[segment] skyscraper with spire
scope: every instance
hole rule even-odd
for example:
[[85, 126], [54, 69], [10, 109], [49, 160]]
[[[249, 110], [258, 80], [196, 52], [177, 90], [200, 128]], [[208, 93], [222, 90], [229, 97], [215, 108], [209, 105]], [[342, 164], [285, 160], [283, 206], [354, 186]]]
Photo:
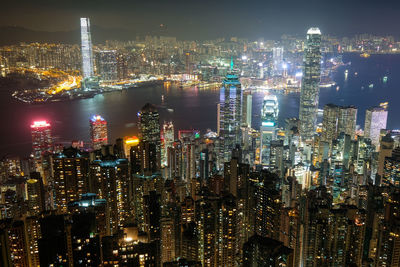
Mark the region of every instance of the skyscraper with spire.
[[315, 131], [319, 98], [319, 90], [321, 71], [321, 53], [320, 49], [321, 43], [321, 33], [319, 28], [310, 28], [307, 33], [307, 38], [304, 51], [302, 84], [301, 88], [299, 116], [300, 122], [300, 134], [303, 141], [310, 140], [313, 136]]
[[240, 136], [241, 114], [241, 108], [242, 96], [241, 85], [238, 76], [234, 72], [233, 67], [233, 59], [231, 59], [231, 63], [230, 70], [227, 74], [223, 82], [222, 86], [220, 90], [220, 105], [219, 112], [220, 110], [219, 118], [220, 126], [219, 124], [220, 134], [220, 155], [224, 162], [230, 161], [231, 157], [231, 151], [235, 148], [236, 144], [240, 144]]
[[82, 71], [83, 79], [87, 79], [93, 76], [94, 75], [93, 66], [93, 61], [92, 44], [91, 40], [90, 23], [89, 18], [82, 18], [80, 19], [81, 29], [81, 43], [82, 65]]

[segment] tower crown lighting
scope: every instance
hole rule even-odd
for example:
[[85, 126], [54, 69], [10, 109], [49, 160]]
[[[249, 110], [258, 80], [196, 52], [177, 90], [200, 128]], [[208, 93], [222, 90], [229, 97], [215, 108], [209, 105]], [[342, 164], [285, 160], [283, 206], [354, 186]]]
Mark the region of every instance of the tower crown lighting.
[[31, 128], [36, 128], [49, 127], [50, 125], [47, 121], [43, 120], [45, 121], [34, 121], [32, 125], [31, 124]]
[[316, 27], [314, 27], [310, 28], [307, 32], [307, 34], [317, 34], [321, 35], [321, 33], [320, 29]]
[[99, 115], [94, 115], [91, 119], [92, 122], [101, 122], [105, 121], [105, 119]]

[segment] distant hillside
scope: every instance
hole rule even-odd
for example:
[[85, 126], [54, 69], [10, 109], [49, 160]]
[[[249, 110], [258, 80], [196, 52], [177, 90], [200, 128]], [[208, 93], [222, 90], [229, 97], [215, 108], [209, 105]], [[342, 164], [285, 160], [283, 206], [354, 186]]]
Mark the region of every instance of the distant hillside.
[[[0, 27], [0, 45], [5, 45], [16, 44], [22, 42], [37, 42], [60, 43], [76, 44], [80, 43], [80, 33], [79, 29], [71, 31], [60, 31], [56, 32], [38, 31], [27, 29], [22, 27], [10, 26]], [[103, 43], [107, 40], [134, 40], [138, 33], [133, 30], [115, 29], [106, 29], [95, 26], [92, 26], [92, 39], [93, 43]], [[144, 32], [140, 34], [143, 35], [148, 34], [152, 35], [158, 33], [144, 33]]]

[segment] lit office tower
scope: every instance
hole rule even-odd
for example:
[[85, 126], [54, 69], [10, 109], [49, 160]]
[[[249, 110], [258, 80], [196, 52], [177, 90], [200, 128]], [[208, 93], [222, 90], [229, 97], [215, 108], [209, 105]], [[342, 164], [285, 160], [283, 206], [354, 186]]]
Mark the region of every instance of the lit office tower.
[[338, 126], [337, 130], [338, 134], [342, 133], [342, 132], [348, 135], [353, 139], [355, 138], [356, 125], [357, 115], [357, 108], [353, 106], [342, 106], [344, 107], [339, 107], [338, 122]]
[[388, 112], [385, 108], [381, 107], [372, 107], [366, 110], [365, 120], [364, 135], [367, 138], [371, 139], [372, 144], [378, 149], [379, 145], [380, 133], [381, 129], [386, 129]]
[[157, 166], [159, 170], [161, 163], [161, 140], [160, 131], [159, 114], [155, 106], [149, 103], [147, 103], [141, 110], [138, 114], [139, 126], [140, 131], [141, 139], [143, 143], [148, 143], [155, 146], [156, 155], [157, 161]]
[[252, 117], [252, 95], [250, 91], [248, 91], [243, 93], [243, 97], [242, 114], [242, 125], [245, 127], [251, 127]]
[[220, 148], [221, 160], [222, 158], [224, 163], [230, 161], [231, 155], [231, 151], [235, 148], [236, 144], [240, 144], [240, 136], [241, 114], [241, 85], [239, 81], [238, 77], [233, 71], [233, 62], [231, 59], [231, 70], [226, 76], [223, 82], [220, 92], [220, 112], [219, 116], [220, 124], [220, 135], [221, 139], [220, 144]]
[[35, 160], [40, 160], [43, 153], [46, 152], [50, 152], [52, 149], [51, 125], [45, 121], [34, 121], [31, 127], [33, 153]]
[[303, 140], [310, 140], [313, 136], [315, 131], [319, 98], [319, 89], [321, 69], [320, 63], [321, 59], [321, 53], [320, 49], [321, 41], [321, 31], [317, 28], [310, 28], [307, 33], [307, 38], [304, 51], [302, 84], [301, 89], [299, 114], [300, 124], [300, 134]]
[[93, 61], [92, 46], [90, 28], [90, 23], [89, 18], [82, 18], [80, 19], [81, 23], [81, 42], [82, 64], [82, 68], [83, 78], [86, 79], [91, 77], [94, 75], [93, 66]]
[[175, 139], [174, 136], [174, 127], [172, 122], [164, 122], [163, 126], [162, 139], [161, 156], [162, 154], [162, 165], [166, 166], [168, 161], [167, 154], [168, 148], [172, 148], [173, 147], [173, 143]]
[[275, 47], [272, 49], [273, 63], [273, 74], [276, 75], [280, 75], [282, 74], [283, 64], [283, 47]]
[[339, 106], [332, 104], [328, 104], [324, 106], [323, 115], [323, 129], [321, 139], [323, 141], [331, 143], [333, 139], [336, 139], [342, 132], [348, 135], [354, 140], [356, 127], [357, 108], [353, 106]]
[[276, 96], [272, 95], [268, 95], [264, 97], [263, 106], [261, 111], [260, 144], [260, 163], [264, 166], [269, 166], [270, 160], [270, 147], [271, 141], [276, 138], [276, 126], [278, 118], [278, 111], [279, 113], [278, 105], [278, 101]]
[[107, 125], [107, 121], [99, 115], [96, 115], [91, 118], [90, 123], [90, 135], [93, 149], [98, 150], [96, 149], [101, 149], [102, 145], [106, 145], [108, 142]]
[[105, 51], [99, 51], [97, 54], [97, 72], [100, 76], [100, 80], [104, 82], [114, 82], [118, 80], [118, 56], [116, 50], [107, 50]]

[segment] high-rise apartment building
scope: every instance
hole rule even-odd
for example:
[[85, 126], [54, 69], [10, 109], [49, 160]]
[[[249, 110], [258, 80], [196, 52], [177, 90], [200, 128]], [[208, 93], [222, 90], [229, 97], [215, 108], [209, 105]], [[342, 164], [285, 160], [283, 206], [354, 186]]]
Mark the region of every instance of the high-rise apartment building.
[[302, 84], [301, 87], [299, 116], [300, 120], [300, 134], [303, 141], [310, 140], [313, 136], [315, 132], [317, 113], [319, 98], [319, 90], [321, 71], [321, 31], [317, 28], [310, 28], [307, 33], [307, 38], [304, 51]]
[[129, 164], [127, 159], [120, 159], [110, 154], [108, 150], [101, 158], [93, 161], [90, 165], [90, 186], [91, 192], [95, 192], [99, 198], [106, 200], [107, 205], [107, 209], [109, 209], [109, 216], [107, 224], [108, 225], [107, 234], [114, 234], [118, 231], [119, 227], [123, 226], [129, 216], [130, 199], [129, 196], [130, 181], [129, 172]]
[[58, 154], [53, 157], [53, 170], [54, 176], [55, 200], [58, 211], [67, 212], [68, 204], [70, 202], [79, 200], [81, 194], [86, 193], [88, 189], [88, 185], [89, 157], [78, 150], [71, 147], [66, 149], [61, 153]]

